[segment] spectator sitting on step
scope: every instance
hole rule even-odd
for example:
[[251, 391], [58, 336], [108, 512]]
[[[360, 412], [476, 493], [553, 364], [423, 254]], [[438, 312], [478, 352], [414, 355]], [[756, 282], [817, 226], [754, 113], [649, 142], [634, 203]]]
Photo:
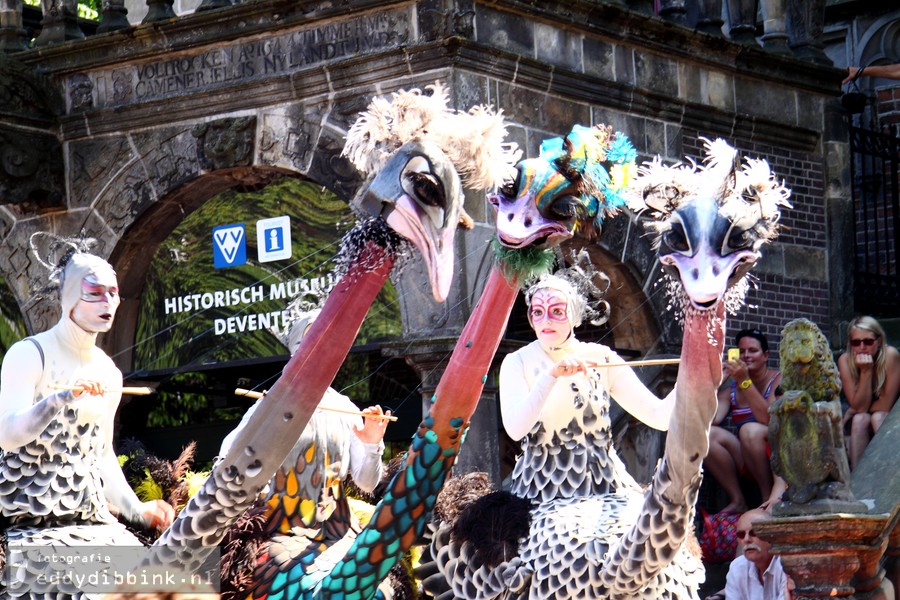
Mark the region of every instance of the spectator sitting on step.
[[885, 343], [885, 332], [877, 320], [868, 316], [859, 316], [848, 324], [848, 338], [846, 350], [838, 359], [843, 393], [849, 405], [844, 418], [845, 427], [849, 427], [849, 459], [851, 470], [856, 467], [872, 437], [878, 430], [893, 406], [900, 392], [900, 352], [894, 347]]
[[[710, 432], [710, 450], [704, 465], [729, 495], [729, 503], [722, 512], [742, 512], [748, 509], [748, 505], [740, 486], [739, 475], [745, 468], [758, 484], [762, 500], [770, 498], [773, 487], [773, 478], [768, 453], [768, 407], [781, 380], [781, 373], [768, 368], [769, 351], [767, 337], [757, 329], [743, 329], [735, 337], [741, 358], [723, 362], [723, 381], [731, 378], [731, 385], [724, 385], [719, 391], [719, 407]], [[737, 435], [720, 425], [730, 413], [737, 430]]]

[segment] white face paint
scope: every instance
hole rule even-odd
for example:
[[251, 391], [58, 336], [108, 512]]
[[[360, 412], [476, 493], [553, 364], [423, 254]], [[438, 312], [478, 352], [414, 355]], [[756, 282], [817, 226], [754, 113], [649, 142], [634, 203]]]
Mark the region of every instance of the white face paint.
[[81, 285], [81, 296], [72, 310], [71, 315], [72, 321], [84, 330], [90, 333], [98, 333], [110, 331], [115, 314], [120, 303], [119, 288], [114, 274], [99, 274], [91, 273], [83, 278]]
[[553, 348], [561, 346], [570, 336], [572, 332], [572, 327], [568, 312], [568, 299], [562, 292], [549, 288], [543, 288], [533, 294], [529, 311], [529, 321], [539, 341], [545, 346]]

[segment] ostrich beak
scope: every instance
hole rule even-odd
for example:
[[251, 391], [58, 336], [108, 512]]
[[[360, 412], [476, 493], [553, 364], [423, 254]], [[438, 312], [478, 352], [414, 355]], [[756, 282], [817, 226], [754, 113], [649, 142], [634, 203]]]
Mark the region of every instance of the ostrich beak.
[[459, 175], [446, 155], [436, 145], [419, 142], [409, 142], [392, 154], [386, 163], [359, 193], [353, 203], [356, 208], [374, 216], [381, 216], [391, 229], [412, 243], [423, 256], [428, 273], [433, 295], [436, 301], [443, 302], [448, 296], [454, 268], [454, 235], [461, 218], [463, 193]]
[[557, 215], [553, 218], [544, 215], [538, 205], [552, 205], [555, 200], [572, 191], [572, 184], [564, 175], [541, 159], [528, 159], [520, 162], [518, 166], [519, 171], [514, 192], [509, 191], [490, 194], [488, 199], [496, 211], [496, 224], [498, 240], [504, 246], [517, 249], [532, 247], [543, 249], [556, 246], [573, 237], [577, 219], [572, 216]]
[[547, 248], [555, 246], [572, 237], [570, 229], [567, 224], [545, 218], [536, 207], [534, 194], [528, 193], [511, 200], [504, 199], [500, 194], [493, 194], [489, 196], [489, 200], [496, 210], [496, 222], [498, 239], [502, 245], [510, 248], [519, 249], [528, 247]]

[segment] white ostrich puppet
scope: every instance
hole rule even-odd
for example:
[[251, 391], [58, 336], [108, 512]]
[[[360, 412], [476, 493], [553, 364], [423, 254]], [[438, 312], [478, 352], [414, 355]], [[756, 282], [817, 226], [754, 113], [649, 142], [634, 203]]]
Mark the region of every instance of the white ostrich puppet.
[[[423, 568], [427, 586], [441, 599], [544, 598], [697, 598], [697, 588], [703, 578], [702, 565], [686, 548], [701, 477], [701, 464], [708, 451], [709, 428], [716, 409], [716, 391], [721, 379], [726, 310], [736, 310], [748, 288], [743, 278], [758, 259], [761, 246], [775, 236], [780, 206], [787, 206], [788, 190], [773, 178], [765, 161], [748, 159], [740, 165], [736, 150], [721, 140], [705, 143], [707, 156], [702, 167], [692, 163], [664, 166], [660, 160], [644, 165], [626, 194], [629, 208], [648, 218], [674, 307], [684, 327], [681, 361], [674, 392], [663, 401], [650, 397], [652, 409], [641, 416], [636, 405], [648, 400], [627, 368], [588, 368], [572, 374], [565, 371], [564, 361], [622, 362], [608, 347], [575, 341], [547, 351], [526, 347], [506, 359], [523, 363], [521, 380], [535, 380], [528, 396], [504, 397], [504, 374], [501, 368], [501, 410], [506, 402], [525, 408], [535, 394], [534, 421], [521, 437], [522, 453], [513, 472], [511, 492], [493, 492], [471, 501], [471, 490], [465, 490], [466, 506], [456, 496], [440, 500], [434, 512], [452, 517], [437, 523], [432, 549], [436, 569]], [[664, 454], [648, 490], [643, 491], [625, 471], [612, 446], [609, 415], [610, 396], [651, 426], [668, 430]], [[530, 231], [510, 234], [510, 239], [538, 239], [565, 219], [571, 189], [559, 194], [561, 209], [546, 198], [535, 207], [536, 194], [527, 187], [539, 177], [522, 178], [495, 203], [501, 212], [511, 213], [524, 204], [532, 216], [526, 221]], [[506, 222], [524, 222], [500, 217], [497, 232], [503, 244]], [[547, 285], [570, 295], [578, 291], [557, 283]]]
[[[264, 488], [267, 509], [264, 540], [256, 545], [245, 593], [252, 597], [276, 597], [286, 586], [301, 597], [312, 594], [355, 537], [359, 523], [352, 522], [339, 486], [322, 486], [331, 471], [347, 469], [339, 427], [318, 427], [322, 444], [310, 445], [313, 429], [306, 427], [345, 358], [372, 301], [383, 286], [394, 263], [403, 257], [410, 243], [422, 254], [436, 301], [446, 299], [453, 274], [454, 236], [457, 225], [472, 225], [463, 208], [463, 186], [473, 189], [493, 187], [509, 177], [518, 154], [514, 146], [504, 143], [505, 127], [501, 114], [480, 106], [465, 112], [449, 109], [447, 90], [438, 84], [429, 87], [431, 95], [416, 90], [395, 92], [390, 99], [376, 98], [349, 131], [344, 152], [358, 169], [369, 176], [351, 203], [365, 218], [343, 239], [339, 260], [340, 279], [284, 369], [282, 375], [230, 439], [230, 445], [204, 485], [155, 544], [159, 551], [153, 559], [166, 564], [185, 564], [190, 572], [198, 568], [222, 539], [227, 529], [255, 502]], [[270, 552], [271, 538], [290, 531], [277, 542], [290, 550], [276, 562]], [[307, 508], [321, 504], [334, 508], [320, 511]], [[330, 543], [320, 543], [325, 531]]]

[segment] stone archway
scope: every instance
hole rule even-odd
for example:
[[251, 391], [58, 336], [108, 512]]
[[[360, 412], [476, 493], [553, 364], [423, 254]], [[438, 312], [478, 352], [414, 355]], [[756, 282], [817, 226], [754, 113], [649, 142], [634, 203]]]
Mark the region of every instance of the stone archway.
[[116, 360], [118, 367], [125, 372], [130, 371], [137, 318], [141, 305], [141, 297], [150, 263], [158, 248], [185, 216], [196, 210], [211, 198], [224, 191], [237, 188], [245, 190], [262, 188], [280, 177], [296, 177], [300, 175], [279, 169], [245, 167], [218, 171], [203, 175], [175, 190], [154, 204], [133, 222], [121, 238], [109, 258], [118, 275], [123, 299], [128, 300], [121, 305], [115, 328], [101, 340], [102, 347]]

